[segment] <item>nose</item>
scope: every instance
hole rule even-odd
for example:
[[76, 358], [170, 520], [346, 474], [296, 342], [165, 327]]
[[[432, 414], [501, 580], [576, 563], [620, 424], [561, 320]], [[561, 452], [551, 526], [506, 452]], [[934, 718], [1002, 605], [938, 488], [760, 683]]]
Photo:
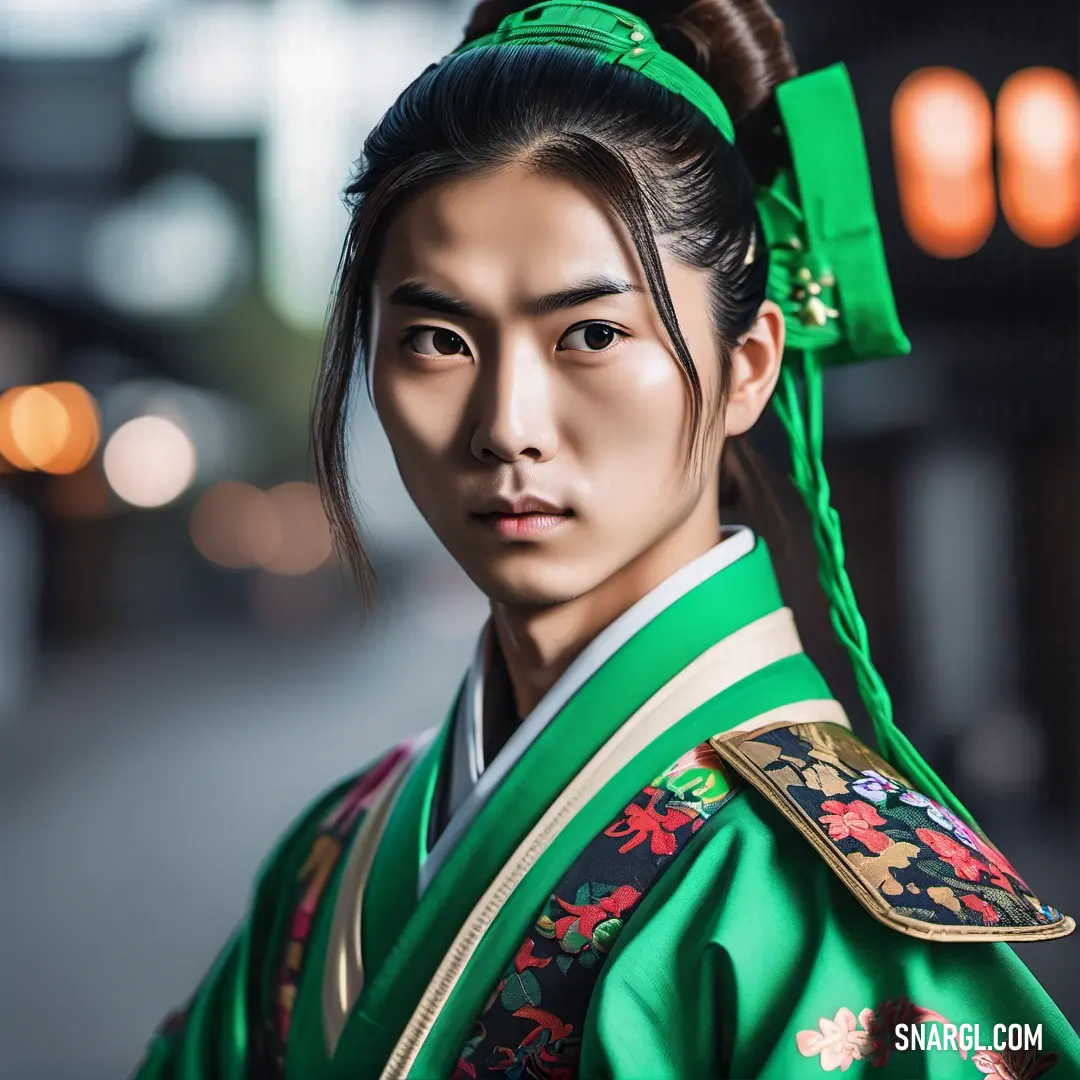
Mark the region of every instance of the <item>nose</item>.
[[558, 431], [552, 408], [551, 373], [544, 357], [533, 349], [520, 348], [513, 350], [505, 350], [486, 365], [481, 361], [476, 388], [476, 420], [471, 440], [471, 449], [474, 456], [485, 463], [514, 462], [524, 459], [541, 462], [552, 458], [558, 449]]

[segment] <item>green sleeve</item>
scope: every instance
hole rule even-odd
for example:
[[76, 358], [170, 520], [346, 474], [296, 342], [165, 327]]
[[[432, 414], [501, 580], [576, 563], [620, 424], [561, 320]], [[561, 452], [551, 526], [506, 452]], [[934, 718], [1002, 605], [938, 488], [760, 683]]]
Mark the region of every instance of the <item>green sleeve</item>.
[[[738, 793], [709, 826], [710, 835], [688, 861], [679, 860], [646, 899], [611, 955], [586, 1025], [581, 1076], [618, 1078], [709, 1077], [799, 1080], [833, 1070], [883, 1080], [946, 1080], [989, 1076], [994, 1080], [1076, 1080], [1080, 1075], [1080, 1038], [1008, 944], [1003, 942], [931, 942], [899, 932], [868, 915], [807, 841], [752, 790]], [[998, 1024], [1027, 1026], [1042, 1046], [1017, 1052], [994, 1047]]]
[[298, 872], [319, 827], [328, 812], [363, 775], [363, 771], [336, 785], [304, 809], [260, 868], [248, 912], [200, 984], [184, 1010], [168, 1019], [152, 1040], [130, 1080], [242, 1080], [245, 1074], [250, 1035], [263, 1018], [252, 1014], [252, 1005], [259, 1009], [267, 999], [268, 980], [289, 913], [287, 901]]

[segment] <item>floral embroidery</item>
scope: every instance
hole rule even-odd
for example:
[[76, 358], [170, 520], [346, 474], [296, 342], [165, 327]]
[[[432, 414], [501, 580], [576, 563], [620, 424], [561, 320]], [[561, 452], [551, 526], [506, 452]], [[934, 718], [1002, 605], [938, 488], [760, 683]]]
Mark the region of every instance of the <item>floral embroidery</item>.
[[[929, 1023], [946, 1024], [951, 1023], [940, 1013], [918, 1005], [905, 996], [886, 1000], [875, 1009], [865, 1008], [856, 1016], [848, 1007], [840, 1008], [833, 1019], [822, 1017], [818, 1023], [818, 1030], [801, 1030], [795, 1036], [799, 1052], [806, 1057], [819, 1056], [823, 1071], [847, 1070], [854, 1061], [873, 1056], [869, 1063], [874, 1068], [886, 1067], [894, 1053], [907, 1053], [896, 1049], [898, 1027]], [[1032, 1049], [1025, 1052], [980, 1050], [972, 1056], [972, 1062], [980, 1072], [996, 1080], [1037, 1080], [1058, 1062], [1059, 1056], [1054, 1051], [1044, 1054]], [[962, 1046], [953, 1046], [963, 1060], [967, 1060], [967, 1049]]]
[[935, 805], [929, 798], [915, 791], [905, 790], [898, 795], [900, 801], [917, 807], [927, 807]]
[[1000, 917], [994, 907], [983, 899], [970, 893], [959, 898], [960, 902], [982, 915], [983, 921], [987, 925], [1000, 922]]
[[[553, 894], [549, 902], [548, 911], [536, 922], [536, 929], [543, 937], [557, 939], [563, 952], [572, 956], [558, 956], [557, 961], [565, 971], [576, 954], [586, 966], [595, 962], [596, 954], [609, 952], [623, 925], [621, 915], [640, 900], [642, 893], [628, 885], [612, 888], [587, 882], [579, 888], [574, 905]], [[531, 952], [534, 942], [530, 937], [521, 947]], [[560, 909], [569, 914], [559, 918], [552, 918]], [[626, 845], [618, 850], [624, 854]]]
[[1043, 1054], [1033, 1049], [1025, 1051], [980, 1051], [973, 1056], [973, 1063], [980, 1072], [997, 1080], [1036, 1080], [1052, 1068], [1058, 1061], [1058, 1054], [1053, 1052]]
[[347, 841], [374, 797], [396, 768], [412, 754], [412, 744], [404, 744], [394, 748], [373, 767], [364, 773], [324, 819], [297, 877], [298, 896], [289, 924], [288, 938], [282, 950], [277, 979], [265, 1028], [256, 1034], [254, 1051], [265, 1069], [276, 1068], [278, 1075], [283, 1075], [285, 1055], [297, 993], [308, 941], [320, 900]]
[[842, 1006], [831, 1021], [827, 1016], [819, 1019], [819, 1031], [808, 1030], [800, 1031], [796, 1037], [797, 1046], [801, 1054], [806, 1057], [819, 1056], [822, 1069], [828, 1071], [838, 1069], [845, 1072], [855, 1060], [860, 1060], [873, 1050], [873, 1037], [869, 1028], [873, 1020], [873, 1010], [867, 1008], [862, 1010], [857, 1019], [850, 1009]]
[[885, 802], [889, 793], [900, 791], [899, 786], [877, 772], [873, 770], [862, 770], [865, 779], [851, 785], [852, 790], [864, 798], [874, 802]]
[[[1061, 912], [1042, 904], [1008, 860], [986, 838], [958, 818], [951, 810], [910, 787], [892, 767], [845, 729], [829, 724], [807, 724], [765, 731], [739, 743], [739, 753], [815, 825], [872, 891], [888, 901], [893, 914], [939, 927], [964, 926], [982, 929], [1043, 926], [1062, 921]], [[820, 772], [825, 765], [831, 773], [827, 791], [823, 789]]]
[[973, 856], [970, 850], [940, 832], [924, 828], [917, 828], [915, 832], [917, 837], [937, 854], [941, 859], [950, 864], [958, 877], [970, 881], [979, 881], [982, 872], [990, 873], [990, 868]]
[[628, 919], [632, 917], [645, 894], [719, 808], [730, 791], [716, 752], [706, 743], [689, 752], [637, 795], [620, 816], [585, 848], [564, 876], [499, 981], [458, 1060], [453, 1080], [472, 1080], [489, 1072], [503, 1072], [509, 1080], [574, 1080], [580, 1053], [580, 1035], [593, 989], [604, 962]]
[[900, 896], [906, 891], [917, 894], [920, 890], [913, 882], [901, 883], [892, 871], [905, 869], [919, 853], [919, 848], [911, 843], [902, 842], [892, 842], [879, 854], [868, 856], [860, 852], [854, 852], [849, 855], [849, 860], [865, 880], [886, 895]]
[[[927, 815], [933, 820], [951, 831], [955, 830], [958, 823], [963, 831], [964, 828], [961, 823], [956, 822], [943, 812], [943, 808], [932, 802], [926, 809]], [[963, 840], [964, 836], [958, 831], [957, 836]]]
[[680, 809], [666, 810], [662, 814], [658, 809], [658, 804], [666, 792], [650, 787], [644, 790], [650, 799], [645, 808], [633, 803], [626, 807], [626, 816], [606, 830], [606, 835], [613, 837], [632, 836], [618, 851], [624, 854], [649, 838], [652, 854], [671, 855], [676, 847], [674, 832], [692, 821], [692, 815]]
[[[882, 1067], [888, 1064], [896, 1046], [898, 1026], [930, 1023], [949, 1024], [948, 1020], [939, 1013], [915, 1004], [905, 996], [885, 1001], [875, 1009], [864, 1008], [858, 1015], [858, 1027], [854, 1012], [843, 1006], [832, 1020], [826, 1017], [819, 1020], [819, 1031], [805, 1030], [797, 1033], [796, 1042], [800, 1053], [807, 1057], [820, 1055], [822, 1070], [848, 1069], [853, 1061], [866, 1058], [873, 1050], [872, 1067]], [[1033, 1049], [1025, 1052], [980, 1050], [972, 1056], [972, 1062], [980, 1072], [996, 1080], [1036, 1080], [1059, 1061], [1058, 1053], [1043, 1054]], [[967, 1060], [967, 1049], [955, 1047], [961, 1058]]]
[[926, 892], [935, 903], [947, 908], [955, 913], [960, 914], [960, 902], [951, 888], [940, 886], [936, 886], [927, 888]]
[[822, 803], [821, 808], [828, 813], [818, 818], [822, 823], [827, 825], [830, 837], [835, 840], [854, 836], [870, 850], [879, 853], [885, 850], [893, 842], [888, 836], [874, 831], [874, 826], [887, 824], [885, 820], [868, 803], [858, 800], [845, 804], [834, 799]]

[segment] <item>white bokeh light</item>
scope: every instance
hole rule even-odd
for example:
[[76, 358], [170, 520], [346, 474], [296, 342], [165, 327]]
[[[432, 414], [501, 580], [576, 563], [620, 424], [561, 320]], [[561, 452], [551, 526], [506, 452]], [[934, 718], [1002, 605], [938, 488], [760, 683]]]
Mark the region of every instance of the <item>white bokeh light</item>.
[[227, 197], [206, 181], [193, 176], [175, 175], [159, 180], [132, 199], [109, 210], [92, 231], [87, 252], [89, 280], [98, 297], [121, 311], [138, 315], [178, 316], [195, 314], [217, 303], [242, 276], [247, 264], [247, 247], [242, 224]]
[[260, 126], [267, 107], [267, 80], [264, 70], [269, 44], [270, 23], [266, 6], [243, 0], [217, 0], [212, 4], [186, 4], [175, 7], [155, 28], [151, 47], [136, 61], [132, 73], [131, 89], [133, 109], [141, 121], [168, 138], [251, 136]]
[[129, 421], [116, 430], [106, 444], [103, 455], [103, 468], [109, 484], [119, 497], [133, 506], [148, 508], [163, 506], [177, 498], [191, 483], [195, 475], [196, 459], [195, 449], [191, 439], [175, 422], [159, 416], [143, 416]]
[[142, 123], [168, 137], [253, 136], [258, 140], [258, 178], [263, 281], [268, 296], [281, 315], [300, 329], [321, 327], [348, 220], [340, 195], [367, 133], [398, 95], [427, 64], [438, 60], [458, 43], [473, 0], [451, 0], [438, 4], [377, 0], [361, 5], [344, 0], [277, 0], [272, 5], [241, 0], [180, 4], [161, 20], [133, 76], [133, 105]]

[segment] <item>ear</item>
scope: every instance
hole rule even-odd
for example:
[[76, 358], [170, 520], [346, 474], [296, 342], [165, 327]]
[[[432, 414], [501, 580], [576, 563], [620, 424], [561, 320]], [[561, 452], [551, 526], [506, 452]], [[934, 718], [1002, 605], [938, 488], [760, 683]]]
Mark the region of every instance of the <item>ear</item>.
[[779, 376], [785, 340], [785, 325], [783, 313], [773, 301], [767, 300], [762, 304], [753, 326], [740, 340], [732, 354], [730, 383], [725, 414], [725, 436], [736, 436], [744, 434], [756, 423], [770, 400]]

